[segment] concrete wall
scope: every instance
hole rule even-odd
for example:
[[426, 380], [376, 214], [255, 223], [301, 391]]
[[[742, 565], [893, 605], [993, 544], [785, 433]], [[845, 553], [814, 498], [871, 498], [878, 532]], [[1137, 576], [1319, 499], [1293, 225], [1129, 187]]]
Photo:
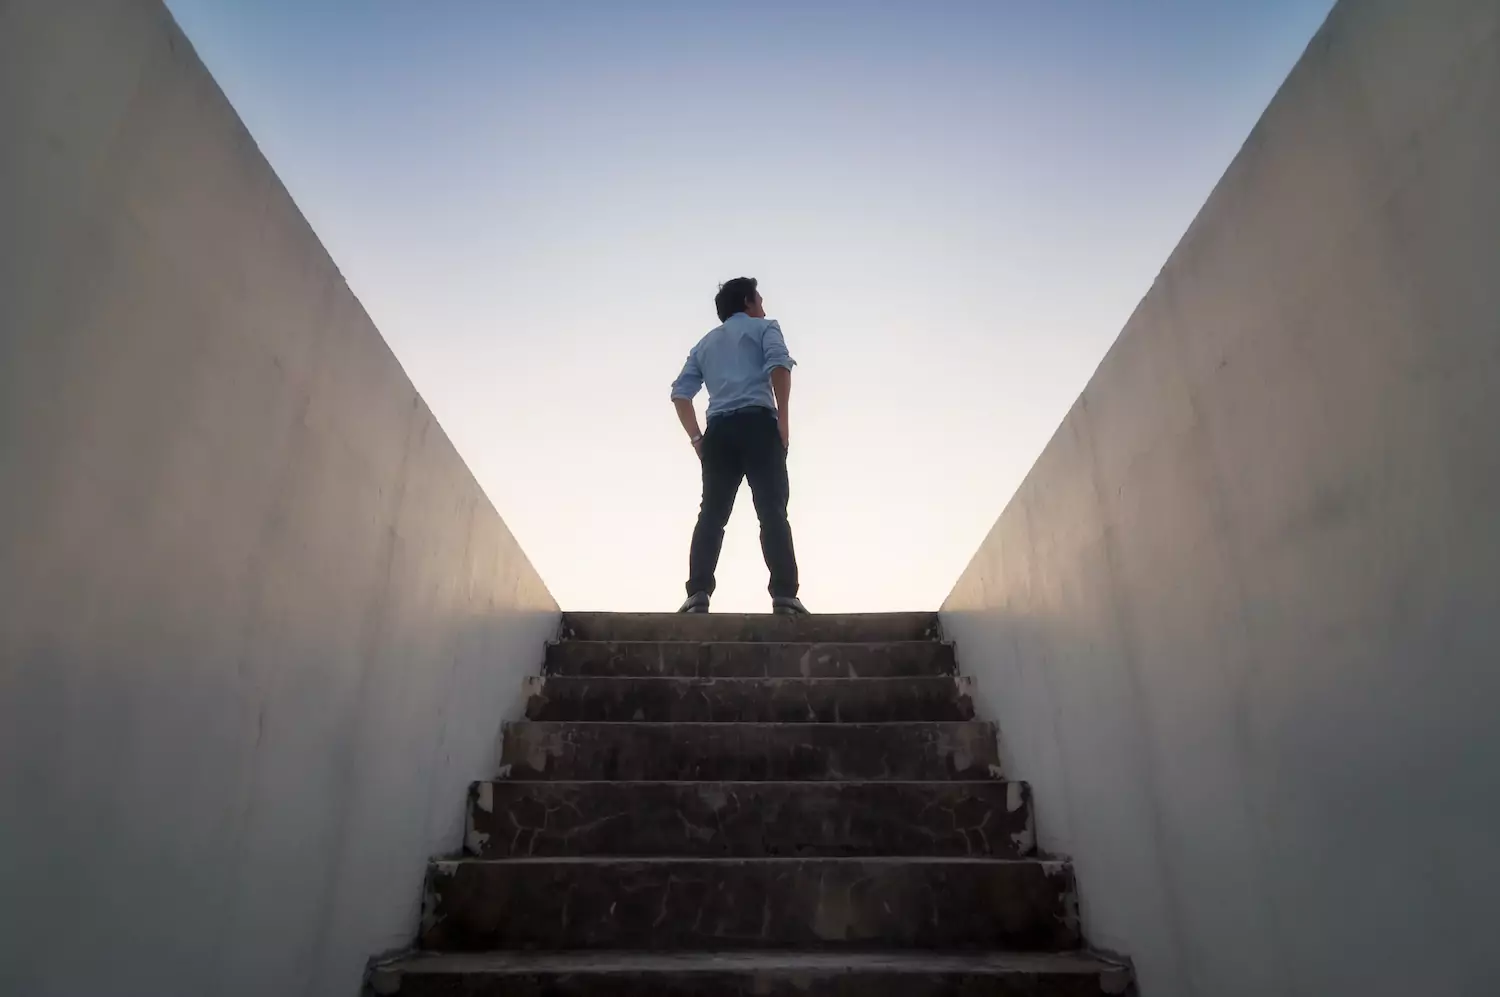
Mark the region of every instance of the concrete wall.
[[1042, 845], [1077, 859], [1086, 929], [1095, 942], [1136, 957], [1146, 997], [1384, 996], [1469, 997], [1500, 992], [1493, 952], [1500, 897], [1500, 0], [1342, 0], [1308, 49], [946, 602], [944, 623], [1001, 731], [1008, 766], [1035, 783]]
[[231, 109], [157, 0], [0, 0], [0, 993], [22, 997], [98, 995], [354, 995], [368, 956], [414, 935], [425, 858], [459, 847], [466, 783], [494, 770], [500, 722], [520, 710], [521, 677], [535, 669], [556, 618], [554, 602]]

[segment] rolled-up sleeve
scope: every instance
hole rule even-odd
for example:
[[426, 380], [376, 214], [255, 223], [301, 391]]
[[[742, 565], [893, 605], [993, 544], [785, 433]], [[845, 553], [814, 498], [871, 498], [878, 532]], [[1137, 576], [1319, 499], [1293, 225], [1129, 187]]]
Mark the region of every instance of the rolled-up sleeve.
[[702, 388], [703, 382], [703, 374], [696, 357], [690, 352], [678, 378], [673, 382], [671, 394], [672, 400], [681, 399], [692, 400]]
[[781, 330], [777, 321], [771, 320], [764, 330], [762, 343], [764, 358], [763, 372], [768, 375], [776, 368], [784, 368], [790, 371], [796, 365], [796, 361], [790, 356]]

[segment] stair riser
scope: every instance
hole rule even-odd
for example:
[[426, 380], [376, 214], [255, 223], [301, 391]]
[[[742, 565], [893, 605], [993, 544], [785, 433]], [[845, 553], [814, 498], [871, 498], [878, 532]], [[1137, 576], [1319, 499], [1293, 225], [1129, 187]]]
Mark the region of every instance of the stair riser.
[[662, 722], [811, 722], [878, 723], [900, 721], [959, 721], [973, 719], [970, 678], [813, 680], [797, 679], [658, 679], [534, 677], [526, 680], [527, 719], [551, 721]]
[[990, 723], [973, 721], [956, 723], [874, 724], [684, 724], [521, 722], [505, 726], [501, 776], [517, 779], [758, 781], [765, 780], [932, 780], [997, 778], [1000, 774], [995, 728]]
[[755, 857], [912, 855], [1006, 858], [1027, 857], [1035, 850], [1029, 791], [1023, 783], [613, 783], [485, 782], [471, 788], [466, 846], [471, 855], [491, 859], [566, 856]]
[[1135, 997], [1136, 992], [1125, 969], [1102, 974], [1012, 974], [1003, 976], [956, 973], [899, 973], [822, 971], [719, 973], [649, 973], [624, 971], [607, 974], [410, 975], [376, 981], [376, 995], [407, 997], [703, 997], [708, 994], [717, 997]]
[[957, 674], [953, 646], [932, 641], [865, 644], [624, 642], [569, 641], [548, 646], [545, 675], [644, 677], [849, 678], [936, 677]]
[[564, 638], [575, 640], [620, 641], [883, 642], [888, 641], [917, 641], [935, 639], [940, 631], [936, 614], [899, 614], [787, 616], [720, 614], [584, 614], [565, 614], [561, 632]]
[[1071, 875], [1066, 864], [1046, 862], [922, 862], [879, 860], [512, 862], [437, 862], [430, 869], [421, 944], [431, 950], [476, 951], [491, 949], [615, 949], [843, 947], [1062, 949], [1078, 945]]

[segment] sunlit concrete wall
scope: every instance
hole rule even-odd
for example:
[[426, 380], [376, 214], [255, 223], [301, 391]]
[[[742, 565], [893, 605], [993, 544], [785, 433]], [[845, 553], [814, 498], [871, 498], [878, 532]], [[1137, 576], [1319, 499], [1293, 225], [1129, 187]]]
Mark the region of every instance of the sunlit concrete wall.
[[1034, 781], [1042, 846], [1077, 859], [1085, 927], [1095, 943], [1135, 956], [1146, 997], [1475, 996], [1500, 992], [1493, 956], [1500, 892], [1500, 28], [1500, 0], [1342, 0], [1307, 50], [947, 600], [943, 620], [1001, 733], [1010, 772]]
[[231, 108], [157, 0], [0, 0], [0, 993], [22, 997], [101, 995], [355, 995], [367, 957], [411, 940], [418, 915], [424, 860], [460, 846], [466, 783], [494, 771], [501, 722], [519, 713], [522, 677], [538, 667], [557, 607]]

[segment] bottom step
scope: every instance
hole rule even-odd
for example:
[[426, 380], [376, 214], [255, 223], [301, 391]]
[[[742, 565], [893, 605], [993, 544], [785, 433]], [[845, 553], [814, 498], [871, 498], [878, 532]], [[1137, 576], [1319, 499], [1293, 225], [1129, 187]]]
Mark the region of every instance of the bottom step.
[[579, 953], [552, 954], [498, 953], [417, 955], [381, 964], [372, 971], [369, 989], [380, 997], [684, 997], [712, 994], [724, 997], [1073, 997], [1121, 997], [1135, 993], [1128, 967], [1083, 953], [1046, 954], [842, 953]]

